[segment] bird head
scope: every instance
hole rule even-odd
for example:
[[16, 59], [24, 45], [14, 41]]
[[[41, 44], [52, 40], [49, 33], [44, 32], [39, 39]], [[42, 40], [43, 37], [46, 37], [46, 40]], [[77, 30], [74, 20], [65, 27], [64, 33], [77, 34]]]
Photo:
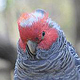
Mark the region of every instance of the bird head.
[[32, 54], [35, 54], [36, 48], [48, 50], [55, 41], [57, 40], [58, 36], [58, 31], [52, 26], [54, 26], [52, 22], [51, 23], [51, 19], [48, 17], [48, 13], [46, 11], [42, 10], [38, 9], [40, 10], [37, 10], [31, 13], [23, 13], [19, 19], [18, 22], [18, 27], [20, 35], [19, 44], [21, 48], [25, 51], [26, 50], [26, 46], [28, 46], [29, 49]]

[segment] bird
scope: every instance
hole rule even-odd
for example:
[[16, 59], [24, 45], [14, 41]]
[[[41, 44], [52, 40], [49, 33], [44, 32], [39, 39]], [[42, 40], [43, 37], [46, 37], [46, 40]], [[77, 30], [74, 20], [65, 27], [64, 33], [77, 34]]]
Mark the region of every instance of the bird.
[[80, 59], [75, 49], [70, 42], [68, 42], [65, 35], [63, 31], [57, 23], [50, 18], [48, 12], [42, 9], [38, 9], [33, 12], [29, 13], [23, 13], [18, 20], [18, 25], [19, 33], [20, 37], [17, 44], [17, 53], [18, 51], [17, 59], [15, 64], [14, 75], [14, 80], [80, 80]]

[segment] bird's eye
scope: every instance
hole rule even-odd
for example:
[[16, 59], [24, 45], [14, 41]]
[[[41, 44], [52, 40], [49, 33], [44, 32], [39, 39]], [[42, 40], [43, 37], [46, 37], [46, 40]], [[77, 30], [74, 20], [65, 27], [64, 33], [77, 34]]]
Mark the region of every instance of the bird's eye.
[[42, 35], [42, 39], [44, 39], [45, 33], [43, 30]]
[[45, 32], [43, 30], [42, 35], [43, 36], [45, 36]]

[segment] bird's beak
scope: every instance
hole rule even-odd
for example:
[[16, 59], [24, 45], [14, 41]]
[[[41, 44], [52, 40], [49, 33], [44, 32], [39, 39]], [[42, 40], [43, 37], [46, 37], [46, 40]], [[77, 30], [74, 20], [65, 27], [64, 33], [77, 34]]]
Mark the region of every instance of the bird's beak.
[[32, 54], [35, 55], [37, 45], [38, 44], [30, 40], [28, 40], [27, 43], [29, 49]]

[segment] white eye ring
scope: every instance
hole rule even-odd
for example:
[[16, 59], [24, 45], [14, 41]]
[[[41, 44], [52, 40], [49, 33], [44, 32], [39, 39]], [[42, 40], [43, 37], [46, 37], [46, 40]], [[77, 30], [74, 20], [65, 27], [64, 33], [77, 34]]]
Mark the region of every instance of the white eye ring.
[[45, 31], [43, 31], [42, 34], [42, 36], [45, 36]]
[[42, 34], [42, 39], [44, 39], [45, 33], [45, 31], [43, 31]]

